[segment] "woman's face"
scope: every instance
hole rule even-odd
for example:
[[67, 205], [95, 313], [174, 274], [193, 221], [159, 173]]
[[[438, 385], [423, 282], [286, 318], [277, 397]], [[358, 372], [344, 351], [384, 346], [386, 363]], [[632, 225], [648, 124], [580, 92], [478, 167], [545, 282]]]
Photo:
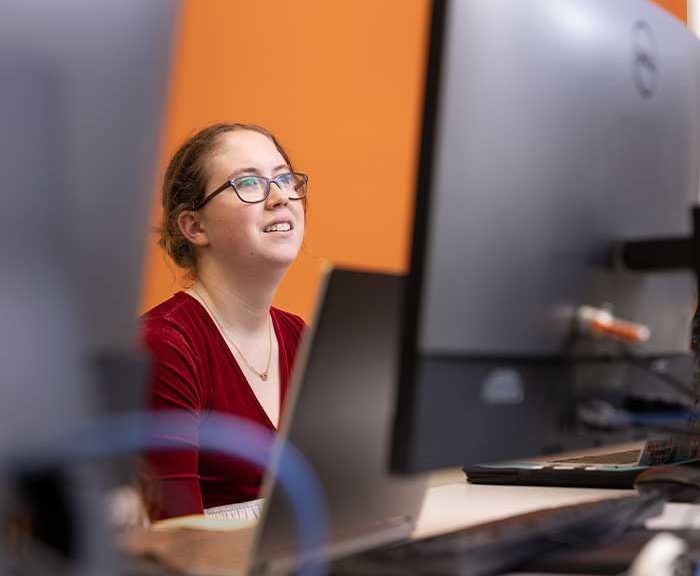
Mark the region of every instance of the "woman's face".
[[[249, 268], [251, 264], [266, 264], [276, 267], [288, 267], [296, 257], [303, 241], [305, 218], [303, 200], [290, 200], [276, 184], [271, 184], [269, 195], [265, 201], [253, 204], [246, 204], [239, 199], [233, 189], [229, 188], [215, 197], [201, 209], [200, 222], [207, 235], [211, 255], [222, 263]], [[264, 135], [254, 131], [239, 130], [222, 134], [219, 138], [218, 145], [207, 162], [208, 182], [205, 196], [210, 193], [231, 178], [247, 175], [256, 175], [271, 178], [291, 170], [272, 141]], [[291, 230], [284, 230], [285, 226], [277, 226], [278, 230], [270, 230], [270, 225], [288, 223]]]

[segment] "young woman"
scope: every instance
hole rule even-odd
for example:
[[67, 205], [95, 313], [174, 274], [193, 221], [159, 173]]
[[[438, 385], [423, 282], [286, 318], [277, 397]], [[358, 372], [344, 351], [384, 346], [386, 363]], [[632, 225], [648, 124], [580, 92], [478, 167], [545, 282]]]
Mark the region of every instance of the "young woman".
[[159, 244], [176, 263], [188, 271], [193, 284], [144, 315], [143, 338], [155, 361], [150, 394], [150, 409], [180, 411], [188, 417], [187, 431], [173, 441], [186, 449], [150, 453], [147, 458], [149, 485], [146, 501], [152, 520], [201, 512], [205, 509], [258, 498], [262, 472], [238, 460], [198, 450], [198, 426], [212, 412], [237, 415], [275, 431], [287, 391], [288, 381], [304, 322], [298, 316], [276, 309], [271, 304], [281, 279], [298, 254], [304, 235], [307, 176], [295, 171], [284, 149], [267, 130], [253, 125], [217, 124], [200, 131], [181, 146], [167, 167], [163, 188], [163, 222]]

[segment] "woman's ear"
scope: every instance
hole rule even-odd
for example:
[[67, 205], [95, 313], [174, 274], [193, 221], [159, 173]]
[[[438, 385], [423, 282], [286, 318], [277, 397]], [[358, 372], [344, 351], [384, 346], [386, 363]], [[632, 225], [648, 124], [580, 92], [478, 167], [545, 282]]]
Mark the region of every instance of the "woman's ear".
[[208, 237], [201, 223], [197, 212], [189, 210], [186, 210], [177, 215], [177, 223], [180, 230], [184, 237], [192, 244], [196, 246], [206, 246], [209, 242]]

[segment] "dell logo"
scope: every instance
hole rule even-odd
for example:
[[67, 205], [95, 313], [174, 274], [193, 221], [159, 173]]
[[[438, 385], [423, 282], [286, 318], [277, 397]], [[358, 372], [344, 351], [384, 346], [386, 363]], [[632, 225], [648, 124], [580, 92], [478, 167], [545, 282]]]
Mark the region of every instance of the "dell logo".
[[482, 401], [486, 404], [520, 404], [524, 398], [524, 384], [520, 375], [516, 370], [510, 369], [497, 369], [490, 372], [482, 382], [481, 391]]
[[655, 39], [650, 25], [645, 20], [639, 20], [634, 25], [632, 31], [633, 75], [635, 86], [640, 95], [646, 98], [651, 96], [654, 92], [656, 88], [658, 76], [658, 57]]

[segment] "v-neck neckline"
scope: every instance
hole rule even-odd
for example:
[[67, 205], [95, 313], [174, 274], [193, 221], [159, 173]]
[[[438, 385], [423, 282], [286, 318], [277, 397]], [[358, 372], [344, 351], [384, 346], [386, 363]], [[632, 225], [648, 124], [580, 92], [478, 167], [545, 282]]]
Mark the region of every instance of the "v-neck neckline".
[[[228, 358], [237, 373], [245, 383], [247, 391], [261, 415], [267, 422], [269, 426], [277, 432], [278, 427], [272, 421], [257, 396], [246, 375], [215, 322], [210, 313], [202, 303], [196, 298], [184, 290], [179, 292], [195, 302], [207, 320], [209, 326], [214, 332], [220, 344], [224, 348]], [[278, 353], [278, 365], [279, 383], [278, 381], [279, 392], [278, 423], [282, 413], [282, 409], [286, 388], [286, 373], [282, 370], [283, 362], [286, 364], [286, 351], [281, 343], [279, 336], [279, 327], [276, 316], [271, 306], [269, 313], [277, 343]]]

